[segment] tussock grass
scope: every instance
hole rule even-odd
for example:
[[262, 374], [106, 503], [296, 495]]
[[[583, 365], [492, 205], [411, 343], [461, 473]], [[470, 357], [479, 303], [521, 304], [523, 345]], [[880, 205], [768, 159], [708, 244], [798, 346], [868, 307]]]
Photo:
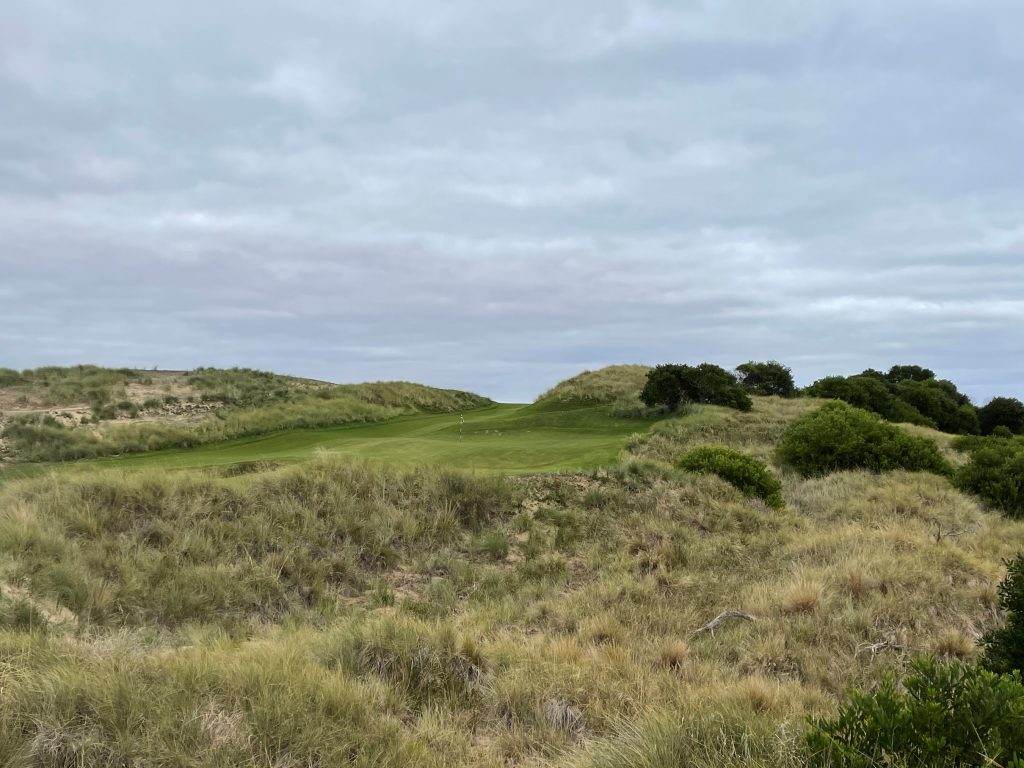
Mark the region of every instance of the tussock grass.
[[536, 402], [559, 402], [563, 403], [580, 402], [596, 404], [627, 403], [639, 404], [639, 397], [651, 367], [642, 365], [613, 365], [594, 371], [586, 371], [560, 383], [540, 396]]
[[[998, 624], [995, 589], [1008, 558], [1024, 547], [1024, 522], [999, 517], [931, 474], [844, 472], [810, 480], [782, 473], [784, 509], [748, 498], [718, 478], [675, 470], [670, 461], [689, 446], [714, 442], [770, 459], [772, 442], [807, 403], [758, 398], [750, 415], [701, 409], [633, 442], [624, 462], [598, 471], [501, 478], [439, 469], [390, 469], [326, 457], [297, 466], [253, 465], [244, 472], [69, 472], [4, 483], [0, 493], [0, 763], [60, 766], [83, 764], [457, 766], [803, 766], [806, 717], [830, 715], [848, 687], [872, 688], [886, 672], [902, 673], [915, 653], [970, 659], [977, 636]], [[756, 620], [723, 622], [712, 634], [693, 631], [729, 609], [751, 613]]]

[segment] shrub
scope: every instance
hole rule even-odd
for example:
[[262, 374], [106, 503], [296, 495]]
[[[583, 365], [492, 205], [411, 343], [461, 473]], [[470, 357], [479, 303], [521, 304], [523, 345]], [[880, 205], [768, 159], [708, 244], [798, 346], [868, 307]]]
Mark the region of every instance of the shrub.
[[928, 658], [913, 662], [913, 673], [898, 687], [889, 676], [875, 692], [851, 691], [848, 702], [835, 719], [814, 721], [807, 736], [812, 765], [833, 768], [873, 768], [877, 766], [1013, 766], [1020, 768], [1019, 758], [1024, 756], [1024, 689], [1018, 674], [1000, 675], [976, 666], [956, 662], [946, 666]]
[[1015, 559], [1006, 563], [1008, 569], [1007, 574], [999, 586], [999, 606], [1007, 615], [1005, 624], [985, 634], [980, 642], [985, 651], [981, 664], [993, 672], [1007, 673], [1024, 669], [1024, 554], [1019, 554]]
[[1013, 517], [1024, 517], [1024, 444], [1018, 441], [999, 438], [988, 438], [975, 442], [969, 462], [957, 469], [953, 479], [955, 484], [960, 490], [977, 495], [987, 503]]
[[864, 469], [879, 472], [899, 469], [950, 474], [951, 468], [930, 439], [911, 435], [896, 427], [885, 423], [879, 417], [843, 403], [827, 404], [793, 423], [783, 435], [777, 449], [778, 458], [805, 476], [823, 475], [834, 471]]
[[783, 397], [793, 397], [797, 395], [797, 391], [792, 374], [791, 369], [775, 361], [759, 363], [751, 361], [738, 366], [737, 371], [741, 385], [753, 393], [766, 396], [775, 395]]
[[995, 429], [1001, 426], [1005, 427], [1015, 434], [1024, 434], [1024, 403], [1015, 398], [1001, 397], [995, 397], [987, 404], [978, 410], [978, 415], [982, 434], [988, 435], [993, 433]]
[[744, 453], [721, 446], [701, 446], [686, 453], [676, 462], [679, 468], [694, 472], [715, 474], [742, 492], [745, 496], [761, 498], [772, 507], [779, 508], [784, 505], [781, 482], [773, 475], [761, 461]]
[[674, 411], [683, 403], [715, 404], [747, 411], [752, 409], [752, 400], [733, 375], [719, 366], [707, 362], [696, 366], [670, 364], [660, 365], [650, 371], [640, 398], [647, 406], [664, 406]]
[[975, 434], [979, 432], [978, 413], [967, 396], [959, 392], [953, 382], [936, 379], [933, 371], [914, 365], [896, 365], [887, 374], [870, 369], [851, 377], [832, 376], [821, 379], [806, 389], [806, 394], [818, 397], [838, 399], [856, 407], [876, 413], [889, 421], [911, 423], [960, 434]]

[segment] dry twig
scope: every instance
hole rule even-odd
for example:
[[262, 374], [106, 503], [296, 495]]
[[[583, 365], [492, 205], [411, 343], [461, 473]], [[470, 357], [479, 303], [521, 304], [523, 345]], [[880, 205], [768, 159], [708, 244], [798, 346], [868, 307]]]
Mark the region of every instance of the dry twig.
[[741, 619], [747, 621], [756, 621], [756, 617], [750, 614], [732, 610], [727, 610], [722, 612], [716, 617], [705, 625], [699, 628], [692, 633], [694, 635], [700, 634], [704, 632], [708, 632], [713, 636], [715, 630], [722, 621], [732, 618]]

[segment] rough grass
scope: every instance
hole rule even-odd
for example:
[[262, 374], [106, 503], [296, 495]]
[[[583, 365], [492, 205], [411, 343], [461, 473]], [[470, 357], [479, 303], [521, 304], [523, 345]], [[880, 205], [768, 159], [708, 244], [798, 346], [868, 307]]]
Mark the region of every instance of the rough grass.
[[642, 365], [613, 365], [594, 371], [586, 371], [560, 383], [540, 396], [536, 401], [567, 403], [578, 402], [607, 404], [621, 402], [637, 403], [651, 367]]
[[187, 448], [284, 430], [313, 429], [359, 423], [373, 423], [415, 413], [452, 413], [494, 404], [489, 399], [467, 392], [440, 389], [402, 382], [384, 382], [354, 385], [327, 385], [244, 369], [221, 370], [201, 369], [187, 376], [188, 384], [203, 393], [202, 397], [220, 404], [228, 404], [197, 423], [161, 421], [107, 423], [100, 427], [67, 426], [41, 413], [12, 418], [2, 433], [16, 460], [31, 462], [66, 461], [174, 448]]
[[[783, 473], [783, 511], [749, 499], [718, 478], [679, 472], [668, 462], [686, 447], [712, 441], [770, 458], [773, 440], [811, 403], [758, 398], [750, 415], [705, 408], [633, 441], [626, 461], [587, 473], [499, 478], [437, 469], [397, 470], [327, 458], [292, 467], [250, 466], [244, 474], [216, 471], [67, 473], [7, 483], [0, 490], [0, 582], [16, 606], [0, 614], [0, 763], [61, 766], [82, 764], [460, 766], [795, 766], [803, 764], [806, 716], [832, 713], [847, 687], [871, 688], [887, 672], [902, 673], [915, 653], [967, 658], [978, 635], [1000, 622], [993, 600], [1005, 559], [1024, 546], [1024, 524], [992, 514], [933, 474], [844, 472], [810, 480]], [[573, 416], [544, 408], [503, 414], [526, 433], [544, 420], [553, 433], [583, 419], [610, 419], [589, 408]], [[724, 622], [713, 634], [693, 632], [727, 608], [751, 613], [755, 622]]]

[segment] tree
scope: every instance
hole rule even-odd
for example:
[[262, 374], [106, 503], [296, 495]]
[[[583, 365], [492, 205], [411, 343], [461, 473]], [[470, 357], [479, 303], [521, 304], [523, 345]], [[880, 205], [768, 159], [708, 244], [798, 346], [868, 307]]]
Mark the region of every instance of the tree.
[[989, 435], [999, 426], [1005, 426], [1015, 434], [1024, 434], [1024, 403], [1015, 398], [1003, 397], [995, 397], [987, 404], [978, 410], [978, 415], [982, 434]]
[[759, 395], [775, 395], [788, 398], [796, 396], [797, 391], [790, 368], [776, 361], [758, 362], [751, 361], [737, 366], [740, 384], [749, 391]]
[[916, 365], [893, 365], [885, 376], [887, 380], [893, 383], [898, 383], [906, 381], [915, 381], [920, 382], [935, 378], [935, 374], [932, 370]]
[[680, 382], [683, 366], [671, 364], [663, 364], [657, 366], [649, 372], [643, 389], [639, 398], [649, 407], [663, 405], [674, 411], [678, 408], [683, 399], [683, 390]]
[[682, 403], [715, 404], [747, 411], [752, 408], [752, 400], [728, 371], [714, 364], [704, 363], [697, 366], [667, 364], [658, 366], [650, 371], [640, 398], [648, 406], [662, 405], [674, 410]]

